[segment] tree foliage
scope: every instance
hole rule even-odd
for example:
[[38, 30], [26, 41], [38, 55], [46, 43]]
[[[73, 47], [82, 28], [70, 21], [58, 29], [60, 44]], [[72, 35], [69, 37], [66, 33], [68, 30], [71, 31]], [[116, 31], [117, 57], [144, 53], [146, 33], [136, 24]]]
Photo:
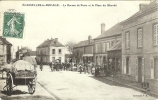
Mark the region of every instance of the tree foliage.
[[83, 52], [79, 50], [74, 50], [72, 56], [73, 59], [75, 59], [76, 63], [79, 63], [82, 58]]
[[67, 41], [67, 43], [65, 45], [67, 48], [70, 54], [74, 53], [73, 52], [73, 48], [76, 43], [75, 41], [71, 40], [69, 41]]

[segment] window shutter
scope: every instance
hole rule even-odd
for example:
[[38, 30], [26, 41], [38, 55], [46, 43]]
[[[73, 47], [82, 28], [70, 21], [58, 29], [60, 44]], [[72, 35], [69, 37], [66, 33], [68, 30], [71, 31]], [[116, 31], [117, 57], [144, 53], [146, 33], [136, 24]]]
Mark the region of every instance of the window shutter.
[[124, 74], [126, 74], [126, 58], [124, 58]]
[[151, 58], [151, 79], [154, 79], [154, 60], [155, 59]]
[[145, 72], [144, 63], [144, 58], [142, 58], [142, 82], [144, 82], [144, 70]]
[[135, 71], [136, 79], [138, 82], [138, 58], [136, 58], [136, 66]]
[[129, 65], [129, 75], [131, 75], [131, 71], [130, 62], [131, 59], [129, 57], [129, 63], [128, 61]]

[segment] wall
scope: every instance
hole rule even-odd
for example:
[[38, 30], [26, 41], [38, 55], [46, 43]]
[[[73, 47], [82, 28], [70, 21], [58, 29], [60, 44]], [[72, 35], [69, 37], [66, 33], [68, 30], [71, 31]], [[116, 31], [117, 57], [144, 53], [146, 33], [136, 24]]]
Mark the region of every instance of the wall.
[[[130, 21], [124, 24], [124, 28], [122, 36], [122, 62], [123, 60], [122, 68], [124, 72], [124, 74], [126, 74], [125, 71], [126, 71], [125, 58], [128, 57], [129, 57], [130, 61], [129, 63], [130, 71], [129, 75], [135, 77], [135, 80], [138, 81], [138, 71], [136, 59], [139, 57], [145, 58], [144, 59], [144, 64], [143, 62], [144, 70], [142, 68], [142, 77], [144, 77], [146, 79], [150, 79], [151, 77], [151, 58], [155, 57], [153, 56], [158, 56], [158, 46], [153, 46], [153, 25], [154, 23], [158, 23], [158, 17], [157, 15], [158, 11], [153, 12], [149, 13], [148, 14], [136, 19], [133, 19], [131, 23]], [[143, 30], [143, 46], [142, 48], [138, 48], [137, 45], [137, 32], [138, 28], [142, 28]], [[125, 44], [125, 33], [128, 31], [130, 31], [130, 49], [126, 49]]]
[[[53, 61], [53, 57], [55, 57], [55, 59], [59, 59], [60, 56], [61, 58], [61, 62], [65, 62], [65, 52], [66, 48], [64, 47], [50, 47], [49, 56], [50, 54], [49, 60], [50, 58], [50, 62]], [[55, 54], [52, 54], [52, 50], [55, 49]], [[61, 54], [59, 54], [58, 50], [61, 49]]]

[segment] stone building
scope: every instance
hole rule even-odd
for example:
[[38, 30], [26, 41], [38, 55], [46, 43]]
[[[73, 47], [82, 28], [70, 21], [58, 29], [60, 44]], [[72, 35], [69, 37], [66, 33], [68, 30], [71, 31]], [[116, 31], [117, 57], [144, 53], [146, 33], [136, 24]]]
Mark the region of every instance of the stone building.
[[90, 35], [88, 36], [88, 40], [81, 41], [75, 45], [73, 49], [75, 50], [73, 51], [78, 51], [82, 54], [81, 58], [79, 62], [85, 63], [90, 62], [94, 62], [93, 55], [93, 49], [94, 41]]
[[[94, 54], [95, 64], [99, 65], [103, 65], [104, 64], [108, 65], [110, 61], [112, 64], [112, 62], [116, 62], [116, 63], [121, 61], [121, 41], [122, 37], [121, 32], [121, 25], [122, 24], [118, 23], [106, 31], [105, 30], [105, 25], [103, 22], [101, 25], [101, 34], [97, 37], [94, 39]], [[116, 67], [117, 65], [115, 65], [115, 63], [114, 64]]]
[[61, 62], [65, 62], [65, 59], [66, 47], [58, 41], [58, 38], [54, 38], [56, 39], [48, 39], [46, 40], [36, 48], [36, 59], [38, 63], [42, 62], [46, 64], [50, 62], [56, 62], [54, 61], [59, 60]]
[[122, 71], [124, 75], [128, 79], [139, 82], [149, 82], [150, 86], [149, 86], [153, 91], [155, 90], [156, 91], [157, 90], [158, 78], [158, 4], [156, 0], [155, 0], [150, 3], [150, 4], [145, 5], [145, 4], [139, 4], [140, 10], [126, 20], [122, 22], [123, 27], [122, 25], [123, 30], [122, 35]]
[[12, 45], [9, 41], [6, 40], [6, 38], [2, 38], [2, 36], [0, 36], [0, 65], [6, 63], [8, 62], [6, 61], [11, 61], [12, 59], [11, 49]]

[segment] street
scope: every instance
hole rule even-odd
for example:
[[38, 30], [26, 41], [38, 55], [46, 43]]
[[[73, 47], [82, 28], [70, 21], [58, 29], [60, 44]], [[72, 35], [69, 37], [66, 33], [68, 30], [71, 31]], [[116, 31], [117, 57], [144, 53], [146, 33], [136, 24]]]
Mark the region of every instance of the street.
[[78, 72], [67, 71], [63, 71], [51, 72], [50, 68], [48, 66], [44, 66], [43, 69], [43, 71], [40, 71], [38, 66], [38, 75], [37, 80], [38, 80], [36, 88], [36, 92], [33, 95], [29, 94], [28, 93], [27, 86], [19, 86], [15, 87], [13, 92], [12, 96], [7, 96], [5, 91], [2, 90], [4, 85], [5, 85], [5, 80], [0, 79], [0, 88], [1, 92], [0, 97], [2, 100], [125, 100], [129, 99], [134, 100], [155, 100], [156, 98], [150, 96], [142, 93], [143, 92], [136, 91], [130, 88], [120, 85], [116, 83], [109, 82], [104, 80], [103, 79], [99, 80], [101, 78], [97, 78], [92, 75], [83, 73], [81, 74]]

